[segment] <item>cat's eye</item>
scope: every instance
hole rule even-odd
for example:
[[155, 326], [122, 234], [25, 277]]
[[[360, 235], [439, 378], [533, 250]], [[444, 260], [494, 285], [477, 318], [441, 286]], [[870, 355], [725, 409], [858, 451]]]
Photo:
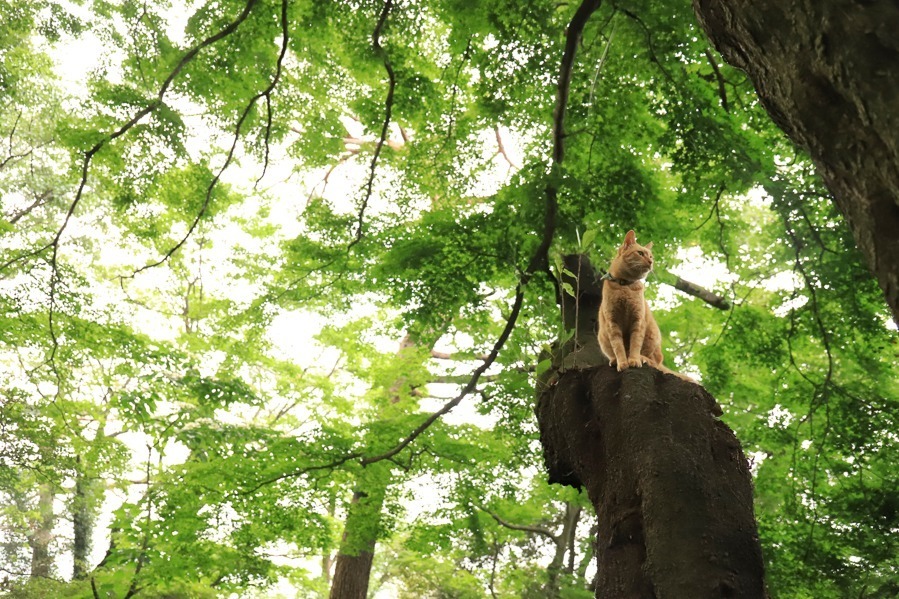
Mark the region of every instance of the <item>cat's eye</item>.
[[645, 252], [643, 250], [639, 250], [638, 253], [641, 256], [645, 256]]

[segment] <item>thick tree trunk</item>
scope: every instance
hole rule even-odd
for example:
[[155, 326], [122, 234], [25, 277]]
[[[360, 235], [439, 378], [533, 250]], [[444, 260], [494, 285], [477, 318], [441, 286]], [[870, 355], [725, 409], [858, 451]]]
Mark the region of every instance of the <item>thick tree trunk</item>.
[[624, 599], [670, 598], [732, 598], [761, 599], [765, 597], [762, 558], [752, 504], [752, 488], [747, 461], [732, 431], [716, 417], [721, 413], [713, 398], [700, 387], [649, 367], [630, 369], [621, 373], [606, 365], [582, 371], [567, 371], [539, 397], [538, 412], [550, 479], [583, 484], [599, 516], [597, 539], [599, 569], [596, 596]]
[[55, 523], [55, 517], [53, 509], [54, 496], [52, 483], [42, 483], [39, 487], [38, 509], [39, 513], [39, 518], [33, 531], [29, 536], [29, 544], [32, 552], [31, 571], [31, 577], [47, 578], [51, 576], [53, 563], [53, 558], [50, 552], [50, 547], [53, 537], [52, 531]]
[[[596, 539], [598, 566], [596, 597], [623, 599], [700, 598], [764, 599], [765, 593], [762, 556], [753, 512], [751, 479], [747, 461], [733, 432], [717, 418], [722, 412], [713, 398], [700, 386], [646, 366], [618, 373], [599, 352], [594, 313], [602, 299], [592, 266], [583, 257], [567, 256], [564, 262], [578, 281], [567, 281], [578, 291], [579, 303], [567, 294], [561, 298], [566, 325], [577, 334], [554, 355], [554, 368], [538, 381], [537, 413], [550, 481], [586, 488], [599, 518]], [[579, 316], [572, 321], [568, 315], [576, 312]]]
[[693, 0], [694, 9], [705, 31], [726, 60], [749, 74], [768, 113], [793, 141], [808, 150], [848, 222], [859, 247], [884, 292], [895, 321], [899, 321], [899, 125], [899, 3], [889, 0], [803, 0], [795, 3], [772, 0]]

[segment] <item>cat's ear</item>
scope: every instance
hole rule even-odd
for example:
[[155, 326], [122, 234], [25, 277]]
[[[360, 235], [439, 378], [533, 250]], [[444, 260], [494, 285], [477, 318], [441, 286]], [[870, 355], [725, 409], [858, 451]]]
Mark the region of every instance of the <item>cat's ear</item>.
[[626, 235], [624, 241], [623, 248], [626, 248], [636, 243], [636, 236], [634, 230], [629, 230]]
[[648, 244], [643, 247], [646, 249], [651, 249], [653, 245], [653, 242], [649, 242]]

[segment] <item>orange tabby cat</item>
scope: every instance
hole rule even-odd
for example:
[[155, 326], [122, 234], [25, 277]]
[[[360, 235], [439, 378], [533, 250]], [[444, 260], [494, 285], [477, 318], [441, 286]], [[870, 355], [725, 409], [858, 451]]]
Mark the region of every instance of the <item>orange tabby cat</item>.
[[598, 338], [601, 349], [612, 365], [617, 365], [617, 370], [622, 371], [630, 367], [641, 367], [647, 363], [666, 372], [671, 372], [662, 366], [661, 334], [644, 297], [644, 286], [642, 279], [652, 270], [653, 258], [651, 251], [652, 241], [645, 246], [637, 245], [634, 231], [630, 229], [604, 277], [602, 300], [599, 312], [599, 331]]

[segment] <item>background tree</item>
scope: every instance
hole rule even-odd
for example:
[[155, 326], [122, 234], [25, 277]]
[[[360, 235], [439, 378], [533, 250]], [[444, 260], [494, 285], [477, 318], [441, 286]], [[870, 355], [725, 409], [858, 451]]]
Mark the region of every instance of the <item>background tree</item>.
[[[379, 596], [507, 597], [592, 595], [591, 518], [565, 519], [586, 500], [545, 481], [533, 403], [541, 355], [563, 330], [555, 302], [562, 254], [587, 251], [602, 268], [626, 229], [656, 243], [659, 267], [649, 291], [671, 363], [702, 378], [753, 461], [756, 506], [772, 597], [886, 596], [896, 589], [896, 342], [882, 294], [864, 266], [852, 236], [806, 157], [784, 138], [763, 110], [746, 76], [717, 60], [687, 7], [654, 3], [456, 2], [231, 1], [195, 4], [0, 2], [1, 205], [0, 440], [4, 589], [17, 596], [92, 597], [262, 595], [328, 596], [336, 561], [373, 547], [372, 567], [351, 572]], [[726, 300], [716, 308], [669, 285], [702, 274], [699, 284]], [[375, 499], [360, 517], [352, 499], [360, 490]], [[408, 334], [415, 345], [396, 351]]]

